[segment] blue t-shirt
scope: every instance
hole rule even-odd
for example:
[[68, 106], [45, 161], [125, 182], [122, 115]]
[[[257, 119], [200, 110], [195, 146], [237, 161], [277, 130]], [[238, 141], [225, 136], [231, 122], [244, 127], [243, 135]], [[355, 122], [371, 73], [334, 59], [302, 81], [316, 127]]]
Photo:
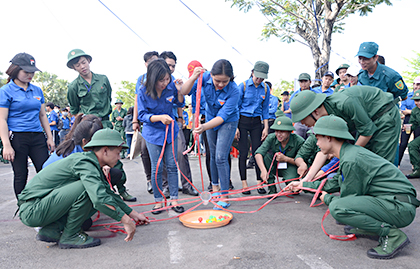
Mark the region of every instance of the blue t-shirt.
[[144, 85], [142, 84], [146, 81], [147, 75], [147, 73], [144, 74], [140, 76], [139, 77], [137, 81], [135, 90], [135, 94], [139, 94], [140, 88]]
[[[54, 162], [60, 160], [64, 158], [61, 154], [59, 157], [56, 153], [56, 151], [54, 151], [50, 156], [44, 163], [42, 167], [43, 169]], [[72, 152], [67, 156], [69, 156], [74, 153], [83, 152], [84, 152], [81, 146], [79, 145], [75, 145], [75, 147]]]
[[[226, 122], [233, 122], [239, 120], [239, 111], [238, 107], [239, 93], [238, 88], [235, 82], [230, 82], [221, 90], [215, 90], [215, 87], [209, 71], [208, 71], [203, 74], [202, 85], [202, 91], [205, 97], [206, 101], [206, 123], [216, 117], [220, 117]], [[197, 89], [198, 80], [196, 80], [192, 88], [192, 91]], [[218, 130], [223, 124], [222, 124], [214, 128], [214, 130]]]
[[188, 113], [189, 112], [183, 111], [183, 118], [185, 122], [184, 124], [187, 125], [189, 124]]
[[65, 119], [62, 115], [61, 118], [61, 119], [63, 123], [63, 125], [62, 129], [67, 130], [65, 129], [70, 129], [70, 120], [67, 116]]
[[263, 82], [257, 87], [255, 87], [252, 77], [248, 79], [248, 80], [238, 85], [238, 90], [240, 94], [238, 104], [240, 115], [248, 117], [256, 117], [260, 116], [261, 120], [269, 119], [269, 107], [270, 89], [268, 85]]
[[58, 127], [57, 125], [58, 121], [58, 117], [57, 113], [53, 110], [49, 113], [48, 118], [49, 123], [53, 122], [54, 120], [56, 124], [54, 125], [50, 125], [50, 128], [53, 132], [53, 130], [58, 131]]
[[[333, 157], [330, 162], [322, 167], [321, 170], [324, 172], [328, 171], [332, 167], [338, 162], [339, 162], [339, 159], [337, 157]], [[335, 166], [335, 167], [339, 167], [337, 166], [339, 165]]]
[[331, 87], [329, 88], [325, 91], [322, 90], [322, 86], [321, 86], [314, 88], [314, 92], [315, 91], [319, 93], [323, 93], [327, 95], [328, 96], [333, 94], [334, 92], [334, 91]]
[[[138, 106], [138, 121], [143, 122], [142, 137], [148, 142], [152, 144], [163, 146], [164, 142], [166, 126], [160, 121], [151, 123], [150, 117], [156, 115], [161, 115], [165, 114], [170, 116], [174, 121], [175, 118], [172, 112], [173, 104], [175, 104], [179, 107], [184, 107], [184, 102], [179, 102], [178, 97], [178, 91], [175, 86], [174, 82], [170, 82], [163, 91], [160, 98], [154, 99], [146, 93], [146, 89], [143, 85], [139, 91], [137, 98]], [[171, 126], [170, 124], [166, 142], [169, 144], [172, 143], [171, 130]], [[179, 127], [175, 122], [174, 127], [174, 140], [177, 136]]]
[[[292, 100], [295, 95], [302, 91], [300, 88], [299, 90], [295, 91], [291, 96], [289, 100], [289, 102]], [[316, 93], [323, 93], [319, 91], [318, 92], [317, 88], [314, 88], [310, 87], [309, 91], [310, 90]]]
[[416, 106], [414, 102], [415, 101], [411, 99], [413, 96], [413, 91], [412, 91], [408, 93], [407, 98], [406, 100], [401, 101], [401, 111], [406, 110], [411, 110]]
[[[289, 110], [290, 108], [290, 98], [289, 101], [283, 103], [284, 111]], [[290, 118], [291, 120], [292, 114], [290, 113], [284, 113], [285, 115], [286, 116]]]
[[275, 96], [270, 94], [269, 105], [269, 119], [274, 119], [276, 118], [275, 114], [278, 108], [278, 98]]
[[17, 85], [12, 80], [9, 83], [0, 88], [0, 107], [9, 109], [7, 122], [9, 130], [15, 132], [42, 132], [43, 130], [40, 122], [39, 115], [42, 104], [45, 102], [43, 93], [41, 88], [29, 83], [28, 87], [26, 91]]

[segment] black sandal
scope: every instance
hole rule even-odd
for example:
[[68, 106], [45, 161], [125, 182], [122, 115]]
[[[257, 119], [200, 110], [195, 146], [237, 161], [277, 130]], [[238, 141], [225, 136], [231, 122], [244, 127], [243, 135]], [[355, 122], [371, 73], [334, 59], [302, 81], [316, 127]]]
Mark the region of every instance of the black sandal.
[[[154, 211], [150, 212], [155, 215], [156, 215], [160, 214], [166, 210], [162, 209], [161, 208], [163, 207], [153, 207], [152, 210]], [[160, 209], [162, 210], [159, 210]]]

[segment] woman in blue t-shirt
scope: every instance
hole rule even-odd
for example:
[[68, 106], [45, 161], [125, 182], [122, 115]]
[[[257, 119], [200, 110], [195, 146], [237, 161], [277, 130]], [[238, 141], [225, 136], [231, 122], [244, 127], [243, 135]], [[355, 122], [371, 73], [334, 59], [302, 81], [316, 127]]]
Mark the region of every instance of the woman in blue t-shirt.
[[[138, 120], [143, 123], [142, 135], [145, 140], [151, 161], [152, 171], [152, 185], [155, 202], [160, 202], [155, 205], [152, 213], [157, 214], [162, 213], [161, 207], [163, 198], [159, 190], [162, 190], [162, 167], [163, 163], [160, 164], [157, 174], [156, 173], [158, 160], [164, 145], [166, 144], [163, 156], [167, 169], [168, 184], [173, 207], [172, 208], [175, 212], [180, 213], [184, 212], [184, 208], [178, 205], [178, 171], [175, 163], [176, 161], [178, 126], [177, 124], [171, 125], [175, 118], [172, 112], [173, 104], [183, 108], [184, 104], [184, 96], [177, 91], [182, 86], [171, 81], [171, 72], [165, 60], [161, 59], [156, 59], [147, 65], [147, 76], [137, 95], [138, 113]], [[166, 125], [170, 125], [166, 141], [165, 138]], [[172, 135], [172, 126], [174, 126], [173, 131]], [[171, 140], [174, 139], [175, 143]]]
[[55, 147], [45, 109], [45, 104], [43, 92], [40, 88], [30, 83], [36, 71], [40, 71], [35, 65], [35, 60], [31, 55], [24, 53], [19, 53], [11, 60], [11, 64], [5, 73], [8, 75], [8, 83], [0, 89], [0, 136], [4, 146], [3, 153], [3, 158], [12, 162], [14, 174], [14, 189], [16, 197], [24, 188], [26, 184], [28, 175], [27, 161], [29, 156], [33, 163], [37, 172], [42, 169], [42, 165], [48, 158], [48, 150], [53, 151]]
[[[210, 72], [204, 72], [202, 82], [202, 91], [205, 97], [206, 105], [205, 114], [206, 112], [206, 122], [195, 128], [193, 132], [200, 134], [206, 131], [208, 141], [210, 150], [210, 162], [212, 179], [213, 191], [226, 191], [229, 189], [230, 175], [230, 169], [228, 161], [230, 150], [235, 134], [239, 118], [238, 102], [239, 98], [239, 92], [236, 83], [233, 81], [234, 77], [232, 65], [228, 60], [221, 59], [214, 64]], [[202, 67], [196, 67], [189, 81], [185, 82], [181, 90], [183, 93], [196, 90], [198, 81], [196, 81], [203, 69]], [[225, 208], [231, 204], [219, 200], [218, 205]]]

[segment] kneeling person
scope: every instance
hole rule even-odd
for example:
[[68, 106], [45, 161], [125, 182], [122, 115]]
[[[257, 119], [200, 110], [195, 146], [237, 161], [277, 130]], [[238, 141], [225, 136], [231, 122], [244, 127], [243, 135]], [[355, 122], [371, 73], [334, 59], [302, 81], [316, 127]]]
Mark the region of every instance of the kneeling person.
[[[397, 167], [390, 162], [365, 148], [349, 144], [345, 140], [354, 140], [349, 132], [345, 121], [337, 116], [331, 115], [322, 117], [317, 121], [313, 129], [318, 140], [317, 144], [324, 154], [331, 154], [340, 159], [339, 169], [337, 175], [327, 180], [320, 198], [329, 208], [332, 215], [337, 221], [350, 225], [343, 228], [347, 234], [355, 233], [357, 237], [379, 237], [379, 245], [367, 251], [368, 258], [390, 259], [410, 242], [406, 234], [397, 228], [408, 226], [415, 219], [416, 209], [420, 203], [416, 198], [416, 190]], [[297, 191], [301, 187], [318, 188], [321, 182], [292, 182], [286, 189]], [[327, 194], [340, 191], [340, 196]]]
[[[261, 177], [263, 181], [266, 181], [270, 184], [275, 182], [276, 169], [281, 165], [283, 168], [279, 170], [279, 175], [283, 177], [283, 180], [298, 178], [297, 168], [294, 159], [299, 149], [303, 144], [305, 140], [300, 136], [291, 132], [295, 130], [293, 126], [291, 119], [286, 116], [279, 116], [270, 128], [276, 131], [275, 133], [269, 134], [264, 142], [255, 152], [255, 159], [261, 171]], [[269, 194], [277, 193], [277, 189], [275, 185], [269, 187]], [[274, 156], [276, 159], [270, 172], [268, 173], [267, 169], [269, 169], [273, 159]]]
[[81, 153], [75, 153], [46, 167], [33, 178], [18, 197], [18, 203], [21, 221], [26, 225], [32, 227], [42, 227], [37, 236], [38, 240], [48, 242], [59, 242], [59, 248], [86, 248], [100, 245], [100, 239], [90, 237], [81, 230], [82, 223], [97, 210], [122, 223], [127, 234], [125, 241], [132, 241], [136, 228], [135, 224], [131, 219], [140, 224], [149, 223], [144, 215], [138, 213], [127, 206], [119, 196], [113, 192], [111, 187], [105, 178], [101, 168], [107, 165], [113, 168], [118, 161], [122, 148], [127, 148], [119, 133], [110, 129], [104, 129], [96, 132], [89, 143], [83, 147], [93, 151]]

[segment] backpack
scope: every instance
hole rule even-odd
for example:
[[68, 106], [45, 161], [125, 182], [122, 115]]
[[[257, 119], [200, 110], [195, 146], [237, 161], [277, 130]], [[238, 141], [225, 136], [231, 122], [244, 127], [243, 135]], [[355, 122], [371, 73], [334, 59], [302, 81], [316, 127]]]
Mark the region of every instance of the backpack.
[[60, 116], [58, 116], [58, 119], [56, 123], [57, 128], [60, 130], [63, 128], [63, 122]]

